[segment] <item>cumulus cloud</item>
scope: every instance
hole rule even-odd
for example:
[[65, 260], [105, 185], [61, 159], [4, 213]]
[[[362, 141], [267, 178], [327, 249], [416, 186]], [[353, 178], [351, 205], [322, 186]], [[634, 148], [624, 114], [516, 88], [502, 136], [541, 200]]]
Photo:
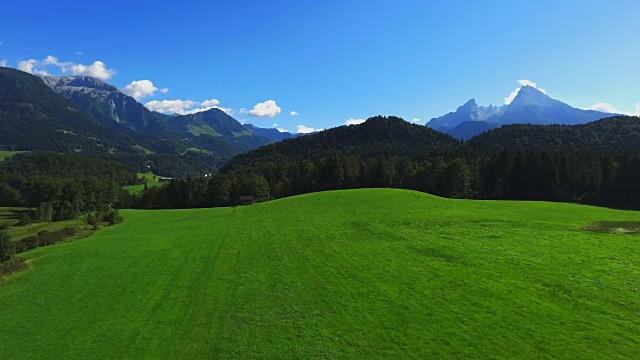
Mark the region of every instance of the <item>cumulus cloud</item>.
[[204, 107], [212, 107], [216, 106], [220, 104], [220, 101], [216, 99], [212, 99], [210, 100], [206, 100], [202, 102], [201, 103], [200, 105]]
[[154, 100], [146, 103], [145, 105], [149, 110], [158, 112], [171, 114], [176, 113], [180, 114], [184, 113], [187, 109], [192, 108], [198, 104], [194, 101], [188, 100], [164, 100], [160, 101]]
[[[82, 75], [89, 76], [104, 80], [110, 79], [114, 74], [115, 76], [116, 71], [112, 69], [108, 69], [104, 63], [100, 61], [96, 61], [90, 65], [77, 64], [71, 65], [70, 69], [73, 75]], [[62, 72], [65, 72], [64, 67]]]
[[20, 61], [18, 64], [18, 70], [20, 70], [31, 74], [47, 76], [50, 74], [45, 70], [36, 68], [37, 65], [38, 67], [38, 61], [34, 59], [29, 59], [31, 60]]
[[582, 108], [585, 110], [592, 110], [609, 113], [615, 114], [619, 114], [635, 116], [640, 116], [640, 103], [635, 104], [635, 111], [623, 111], [618, 109], [612, 105], [604, 102], [599, 102], [587, 108]]
[[278, 124], [275, 123], [272, 125], [274, 129], [275, 127], [279, 132], [284, 133], [284, 132], [288, 132], [289, 131], [283, 128], [278, 127]]
[[73, 55], [78, 56], [83, 55], [83, 52], [82, 51], [78, 51]]
[[208, 107], [201, 107], [188, 110], [181, 113], [179, 113], [184, 115], [193, 114], [206, 111], [213, 109], [217, 109], [220, 110], [224, 112], [228, 115], [232, 115], [233, 113], [233, 109], [231, 108], [225, 108], [217, 106], [210, 106]]
[[71, 62], [62, 62], [56, 57], [50, 55], [40, 61], [33, 59], [18, 62], [18, 69], [32, 74], [41, 75], [50, 75], [46, 68], [49, 67], [57, 67], [59, 71], [65, 74], [80, 75], [89, 76], [104, 80], [108, 80], [117, 72], [113, 69], [108, 69], [103, 61], [96, 61], [91, 65], [78, 64]]
[[345, 125], [357, 125], [365, 122], [367, 120], [361, 119], [355, 119], [351, 118], [345, 122]]
[[220, 102], [216, 99], [212, 99], [199, 102], [188, 100], [166, 100], [160, 101], [154, 100], [146, 103], [145, 106], [150, 110], [167, 114], [177, 114], [184, 115], [193, 114], [210, 110], [216, 108], [230, 115], [234, 114], [232, 108], [226, 108], [217, 106]]
[[530, 86], [540, 91], [546, 95], [546, 91], [538, 86], [536, 83], [529, 80], [523, 79], [525, 80], [519, 80], [518, 82], [521, 86], [515, 89], [508, 97], [504, 99], [505, 104], [507, 105], [511, 103], [516, 97], [523, 86]]
[[323, 131], [323, 129], [316, 129], [302, 125], [298, 125], [297, 128], [297, 133], [300, 134], [305, 134], [312, 133], [316, 132]]
[[267, 101], [255, 105], [253, 109], [248, 111], [248, 115], [259, 117], [267, 117], [272, 118], [281, 113], [281, 108], [277, 106], [276, 102], [273, 100], [267, 100]]
[[168, 92], [168, 89], [159, 89], [149, 80], [137, 80], [139, 81], [134, 81], [127, 85], [122, 89], [123, 93], [124, 93], [138, 100], [142, 99], [146, 97], [154, 95], [157, 90], [164, 93]]
[[421, 121], [421, 119], [419, 118], [416, 118], [412, 119], [413, 124], [414, 123], [417, 123]]
[[291, 117], [299, 115], [299, 113], [295, 111], [291, 111], [290, 114], [290, 116], [293, 116]]
[[0, 67], [7, 67], [8, 63], [6, 59], [2, 59], [4, 60], [0, 60]]

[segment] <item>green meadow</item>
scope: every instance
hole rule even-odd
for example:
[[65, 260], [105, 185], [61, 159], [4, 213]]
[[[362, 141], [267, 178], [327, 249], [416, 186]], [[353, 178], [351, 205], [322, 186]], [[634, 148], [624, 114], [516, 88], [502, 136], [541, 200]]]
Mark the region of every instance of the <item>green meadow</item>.
[[0, 151], [0, 162], [5, 160], [5, 159], [13, 156], [20, 153], [24, 153], [26, 151]]
[[154, 211], [121, 211], [126, 222], [100, 231], [91, 238], [34, 250], [21, 255], [30, 259], [31, 268], [0, 283], [0, 356], [4, 359], [35, 358], [75, 359], [102, 358], [146, 359], [239, 358], [351, 358], [355, 359], [440, 358], [565, 358], [588, 359], [640, 358], [640, 235], [584, 230], [592, 222], [640, 221], [640, 213], [561, 203], [453, 200], [410, 191], [385, 189], [369, 189], [309, 194], [245, 207]]
[[0, 225], [9, 225], [9, 233], [14, 241], [20, 240], [26, 237], [36, 235], [41, 231], [53, 231], [60, 230], [64, 228], [84, 228], [85, 224], [84, 220], [78, 219], [55, 222], [41, 223], [33, 223], [23, 226], [18, 226], [19, 220], [18, 218], [20, 213], [29, 210], [26, 208], [16, 208], [0, 207]]
[[[146, 179], [148, 188], [160, 186], [164, 184], [158, 180], [161, 177], [149, 172], [145, 173], [137, 173], [137, 179]], [[138, 184], [134, 185], [129, 185], [122, 187], [127, 191], [132, 194], [138, 193], [144, 190], [144, 184]]]

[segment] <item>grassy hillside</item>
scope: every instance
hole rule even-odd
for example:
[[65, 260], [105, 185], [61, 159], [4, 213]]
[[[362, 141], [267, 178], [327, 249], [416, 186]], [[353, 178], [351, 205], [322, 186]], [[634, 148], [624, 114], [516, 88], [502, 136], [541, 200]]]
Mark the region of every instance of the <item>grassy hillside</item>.
[[84, 220], [78, 219], [54, 222], [37, 223], [33, 223], [23, 226], [17, 226], [19, 222], [19, 214], [29, 210], [26, 208], [19, 208], [15, 207], [11, 208], [7, 207], [0, 207], [0, 226], [6, 224], [10, 226], [8, 230], [13, 241], [17, 241], [29, 236], [35, 236], [41, 231], [53, 231], [60, 230], [64, 228], [83, 228], [86, 226]]
[[20, 153], [22, 153], [25, 151], [0, 151], [0, 162], [5, 160], [8, 158]]
[[[150, 172], [145, 173], [137, 173], [137, 179], [147, 179], [147, 187], [149, 188], [163, 185], [163, 183], [158, 180], [161, 176], [156, 175]], [[122, 188], [126, 190], [130, 193], [134, 194], [138, 193], [144, 190], [144, 184], [138, 184], [134, 185], [127, 185]]]
[[371, 189], [310, 194], [246, 207], [168, 211], [125, 211], [125, 223], [103, 230], [91, 238], [28, 252], [33, 268], [10, 278], [0, 286], [0, 345], [4, 358], [381, 358], [636, 358], [640, 357], [639, 288], [640, 239], [637, 235], [588, 232], [581, 228], [594, 221], [640, 220], [640, 213], [555, 203], [449, 200], [409, 191]]

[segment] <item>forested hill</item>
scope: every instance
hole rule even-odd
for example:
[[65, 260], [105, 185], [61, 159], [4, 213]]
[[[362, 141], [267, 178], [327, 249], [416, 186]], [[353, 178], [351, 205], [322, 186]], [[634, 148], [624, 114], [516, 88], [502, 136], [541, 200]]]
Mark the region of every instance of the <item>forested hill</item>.
[[364, 124], [337, 127], [314, 134], [285, 140], [278, 143], [274, 143], [234, 157], [222, 170], [228, 171], [247, 165], [255, 165], [267, 162], [276, 162], [286, 160], [316, 160], [333, 154], [337, 154], [367, 158], [378, 156], [396, 156], [425, 157], [432, 156], [452, 150], [460, 146], [459, 141], [449, 135], [422, 126], [409, 123], [397, 117], [386, 117], [379, 116], [368, 119]]
[[617, 116], [585, 124], [569, 126], [565, 125], [542, 125], [516, 124], [503, 126], [474, 137], [467, 141], [466, 145], [473, 148], [493, 149], [552, 150], [562, 151], [581, 150], [609, 150], [640, 149], [640, 117], [622, 116]]
[[122, 150], [130, 149], [134, 143], [132, 139], [127, 136], [105, 128], [89, 116], [79, 111], [68, 101], [54, 92], [42, 82], [41, 78], [10, 68], [0, 68], [0, 148], [22, 150], [49, 150], [63, 152], [68, 152], [80, 150], [101, 151], [106, 151], [113, 148]]

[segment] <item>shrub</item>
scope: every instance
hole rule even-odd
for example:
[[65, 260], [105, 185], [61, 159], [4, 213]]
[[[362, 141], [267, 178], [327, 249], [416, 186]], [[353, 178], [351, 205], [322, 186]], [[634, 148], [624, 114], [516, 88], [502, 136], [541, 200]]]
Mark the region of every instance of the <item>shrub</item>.
[[6, 231], [2, 231], [0, 234], [0, 263], [3, 263], [9, 261], [15, 253], [15, 246], [11, 238], [10, 234]]
[[6, 262], [0, 263], [0, 280], [3, 276], [7, 276], [17, 272], [22, 271], [28, 268], [28, 264], [26, 263], [24, 259], [14, 258]]
[[24, 226], [29, 225], [32, 221], [31, 217], [26, 213], [21, 213], [19, 216], [19, 221], [18, 225], [20, 226]]

